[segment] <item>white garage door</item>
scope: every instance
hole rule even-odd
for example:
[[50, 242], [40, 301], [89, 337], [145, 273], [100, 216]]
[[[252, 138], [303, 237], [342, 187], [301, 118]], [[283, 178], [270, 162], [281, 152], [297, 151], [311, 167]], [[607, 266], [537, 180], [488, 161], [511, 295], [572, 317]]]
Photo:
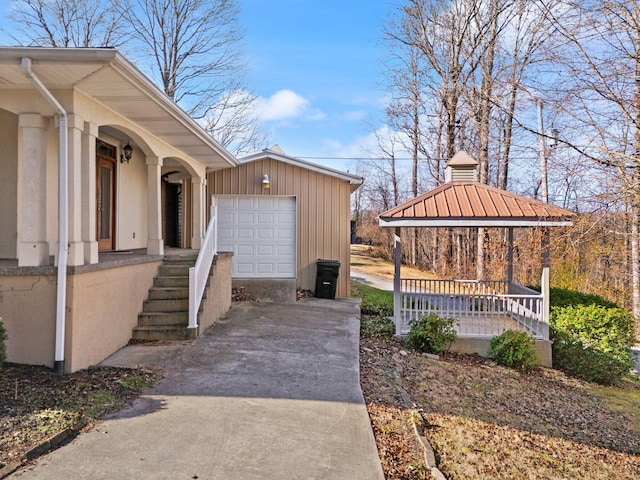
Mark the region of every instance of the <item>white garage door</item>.
[[218, 196], [218, 205], [219, 222], [218, 231], [218, 251], [233, 251], [233, 278], [296, 278], [296, 206], [294, 197], [248, 196]]

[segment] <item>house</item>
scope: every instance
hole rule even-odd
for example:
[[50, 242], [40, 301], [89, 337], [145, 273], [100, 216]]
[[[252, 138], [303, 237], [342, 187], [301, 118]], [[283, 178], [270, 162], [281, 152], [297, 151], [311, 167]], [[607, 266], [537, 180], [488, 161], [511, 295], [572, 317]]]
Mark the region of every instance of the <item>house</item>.
[[[267, 152], [239, 161], [224, 149], [134, 66], [114, 49], [0, 48], [0, 164], [3, 169], [0, 188], [0, 312], [8, 333], [7, 354], [9, 362], [46, 365], [68, 373], [98, 363], [134, 338], [193, 338], [230, 307], [232, 277], [286, 283], [291, 288], [310, 288], [315, 270], [311, 257], [333, 256], [346, 266], [337, 295], [347, 297], [348, 246], [311, 244], [306, 235], [328, 239], [341, 238], [340, 219], [348, 209], [350, 189], [358, 184], [357, 178], [271, 152], [271, 158], [262, 158]], [[242, 243], [248, 229], [234, 229], [234, 219], [245, 220], [243, 208], [252, 200], [259, 222], [272, 217], [280, 225], [293, 221], [296, 227], [294, 242], [284, 246], [275, 242], [282, 230], [259, 228], [251, 233], [261, 240], [253, 244]], [[340, 196], [333, 215], [325, 219], [323, 193]], [[269, 271], [260, 258], [269, 247], [283, 254]], [[298, 188], [317, 194], [316, 211], [304, 205], [311, 198]], [[240, 264], [226, 249], [249, 262]], [[262, 182], [265, 173], [271, 181], [269, 190]], [[247, 175], [260, 169], [257, 181]], [[224, 184], [232, 177], [241, 185]], [[254, 255], [247, 256], [246, 248], [254, 248]], [[295, 208], [295, 218], [285, 219]]]

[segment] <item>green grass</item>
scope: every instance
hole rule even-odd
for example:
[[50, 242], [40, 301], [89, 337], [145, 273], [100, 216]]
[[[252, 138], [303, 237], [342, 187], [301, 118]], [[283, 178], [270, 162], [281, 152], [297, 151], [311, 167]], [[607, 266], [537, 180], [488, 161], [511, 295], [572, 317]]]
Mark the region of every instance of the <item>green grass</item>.
[[351, 296], [362, 298], [361, 311], [362, 315], [387, 316], [393, 316], [393, 292], [385, 291], [372, 287], [363, 284], [358, 282], [352, 281], [351, 284]]
[[600, 386], [590, 389], [590, 392], [604, 400], [610, 409], [625, 415], [629, 422], [629, 427], [640, 435], [640, 379], [630, 376], [626, 376], [617, 386]]

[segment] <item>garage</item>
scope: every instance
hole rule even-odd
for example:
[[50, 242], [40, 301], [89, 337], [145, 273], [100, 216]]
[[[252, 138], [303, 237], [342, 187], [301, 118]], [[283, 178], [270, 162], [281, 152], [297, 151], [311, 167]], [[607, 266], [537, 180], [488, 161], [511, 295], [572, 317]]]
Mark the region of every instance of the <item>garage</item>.
[[252, 278], [296, 278], [296, 198], [291, 196], [278, 196], [222, 195], [217, 197], [219, 223], [218, 228], [218, 251], [233, 251], [232, 276], [237, 279]]

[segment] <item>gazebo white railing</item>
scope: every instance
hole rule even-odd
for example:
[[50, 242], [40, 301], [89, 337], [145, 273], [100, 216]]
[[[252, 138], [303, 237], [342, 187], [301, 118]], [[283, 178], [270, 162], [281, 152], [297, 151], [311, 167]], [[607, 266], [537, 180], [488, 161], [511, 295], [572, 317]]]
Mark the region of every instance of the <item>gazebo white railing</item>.
[[455, 329], [460, 337], [493, 337], [509, 329], [526, 331], [537, 339], [548, 340], [548, 315], [545, 315], [546, 305], [544, 294], [507, 281], [445, 280], [401, 279], [400, 296], [400, 309], [396, 313], [396, 334], [403, 335], [408, 333], [412, 322], [432, 313], [442, 317], [451, 317], [455, 319]]

